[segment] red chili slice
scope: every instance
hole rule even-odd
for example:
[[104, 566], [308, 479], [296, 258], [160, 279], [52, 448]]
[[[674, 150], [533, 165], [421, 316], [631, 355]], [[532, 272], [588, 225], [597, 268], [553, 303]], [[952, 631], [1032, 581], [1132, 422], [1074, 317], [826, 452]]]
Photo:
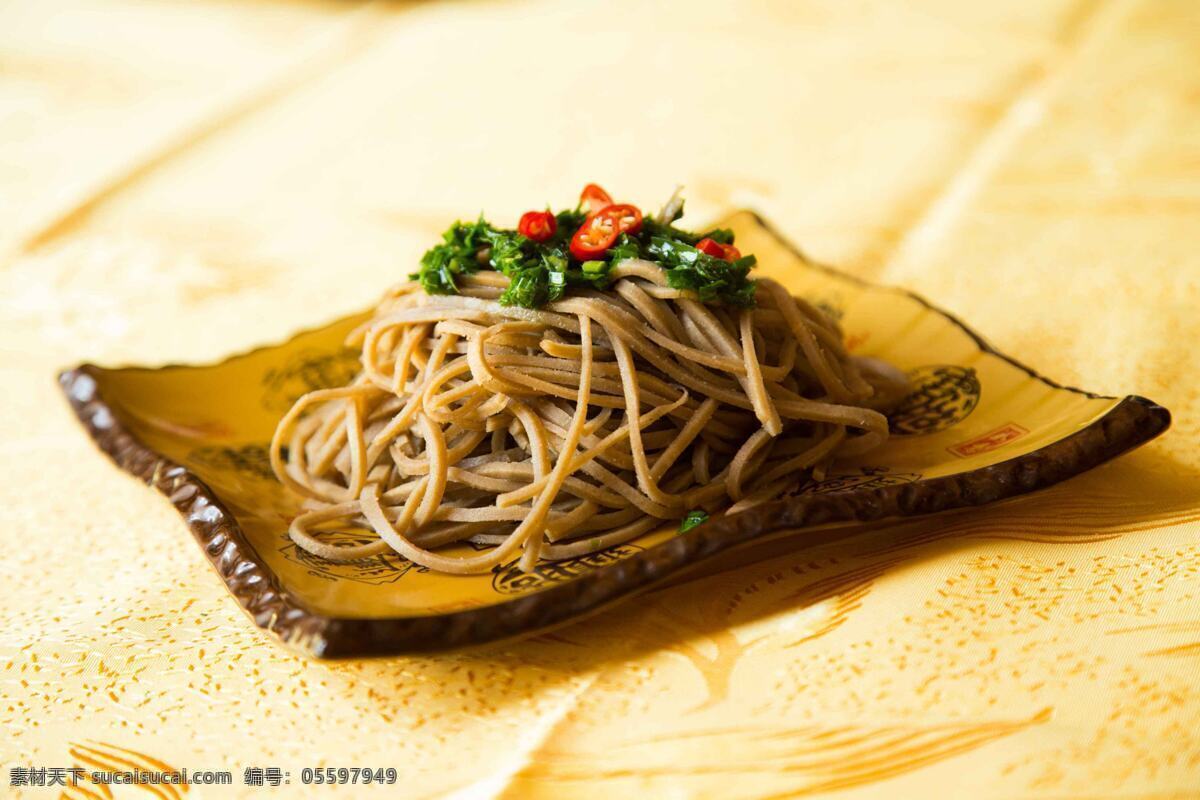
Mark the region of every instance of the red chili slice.
[[611, 204], [598, 213], [596, 217], [606, 217], [612, 219], [618, 233], [637, 233], [643, 226], [643, 215], [636, 207], [628, 204]]
[[602, 214], [588, 218], [572, 237], [569, 248], [572, 256], [581, 261], [586, 261], [599, 257], [614, 244], [619, 234], [615, 218]]
[[696, 248], [707, 255], [725, 260], [731, 262], [741, 257], [740, 251], [734, 245], [725, 245], [717, 242], [710, 238], [706, 237], [695, 244]]
[[580, 196], [580, 204], [585, 207], [589, 216], [594, 215], [613, 203], [611, 196], [602, 188], [596, 184], [590, 182], [584, 188]]
[[557, 222], [555, 216], [547, 211], [529, 211], [522, 215], [518, 225], [518, 233], [536, 242], [546, 241], [554, 235], [557, 229]]

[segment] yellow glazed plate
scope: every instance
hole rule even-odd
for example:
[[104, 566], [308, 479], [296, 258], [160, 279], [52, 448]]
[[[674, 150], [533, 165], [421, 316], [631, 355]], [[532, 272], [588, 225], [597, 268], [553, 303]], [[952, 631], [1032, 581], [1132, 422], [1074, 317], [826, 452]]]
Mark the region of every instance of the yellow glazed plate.
[[924, 514], [992, 502], [1057, 483], [1150, 440], [1170, 426], [1169, 412], [1142, 397], [1109, 398], [1058, 385], [998, 353], [956, 319], [906, 291], [870, 285], [809, 261], [753, 213], [742, 211], [720, 224], [735, 230], [740, 250], [757, 255], [760, 275], [768, 275], [841, 319], [852, 352], [880, 357], [910, 372], [913, 392], [891, 416], [892, 436], [884, 447], [838, 466], [836, 473], [818, 484], [799, 485], [788, 497], [678, 535], [671, 526], [604, 552], [522, 573], [509, 564], [483, 576], [448, 576], [429, 572], [393, 554], [346, 565], [326, 562], [293, 546], [285, 532], [298, 504], [271, 475], [266, 448], [276, 422], [298, 396], [313, 389], [346, 383], [358, 369], [355, 354], [341, 347], [345, 334], [367, 315], [358, 315], [213, 365], [108, 369], [85, 364], [61, 375], [64, 392], [98, 445], [122, 467], [164, 493], [174, 503], [236, 598], [255, 621], [293, 647], [323, 657], [429, 651], [474, 644], [541, 629], [622, 599], [734, 546], [789, 531], [799, 548], [833, 524]]

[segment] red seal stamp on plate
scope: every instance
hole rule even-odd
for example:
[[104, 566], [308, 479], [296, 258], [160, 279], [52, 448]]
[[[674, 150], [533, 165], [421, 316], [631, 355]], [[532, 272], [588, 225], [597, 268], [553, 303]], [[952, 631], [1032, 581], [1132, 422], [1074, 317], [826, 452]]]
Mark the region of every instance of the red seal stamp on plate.
[[1013, 422], [1009, 422], [993, 430], [974, 438], [947, 448], [950, 453], [956, 456], [965, 458], [992, 451], [1029, 433], [1027, 429]]

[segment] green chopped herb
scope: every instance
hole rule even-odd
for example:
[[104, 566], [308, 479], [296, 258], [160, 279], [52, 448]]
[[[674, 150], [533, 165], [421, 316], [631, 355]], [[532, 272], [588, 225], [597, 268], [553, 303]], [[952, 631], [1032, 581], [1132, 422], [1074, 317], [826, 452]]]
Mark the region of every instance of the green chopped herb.
[[709, 514], [702, 509], [696, 509], [689, 512], [681, 521], [678, 528], [678, 533], [685, 533], [706, 522], [709, 518]]
[[616, 244], [608, 250], [611, 264], [616, 264], [622, 261], [641, 257], [642, 253], [642, 248], [638, 240], [626, 234], [622, 234], [618, 239]]
[[537, 308], [564, 297], [571, 289], [607, 289], [613, 266], [627, 259], [645, 259], [663, 267], [669, 287], [695, 292], [703, 302], [751, 308], [755, 303], [755, 283], [748, 275], [756, 260], [751, 255], [730, 262], [702, 253], [693, 246], [705, 237], [722, 244], [733, 244], [734, 233], [727, 229], [715, 229], [699, 235], [647, 217], [637, 233], [623, 233], [602, 256], [581, 262], [571, 255], [570, 239], [587, 218], [579, 207], [556, 213], [557, 232], [545, 241], [536, 242], [511, 229], [493, 227], [482, 215], [474, 222], [456, 222], [443, 234], [442, 241], [423, 255], [418, 272], [410, 276], [429, 294], [457, 294], [460, 278], [488, 268], [509, 276], [511, 282], [498, 301], [504, 305]]
[[700, 235], [697, 240], [705, 238], [708, 238], [721, 244], [730, 245], [734, 244], [734, 232], [730, 229], [713, 229]]
[[756, 263], [755, 256], [749, 255], [730, 262], [708, 255], [677, 239], [664, 236], [657, 236], [650, 240], [648, 251], [652, 259], [663, 265], [667, 272], [667, 282], [672, 288], [695, 291], [703, 302], [722, 302], [726, 304], [744, 307], [753, 306], [756, 284], [748, 278], [749, 271]]

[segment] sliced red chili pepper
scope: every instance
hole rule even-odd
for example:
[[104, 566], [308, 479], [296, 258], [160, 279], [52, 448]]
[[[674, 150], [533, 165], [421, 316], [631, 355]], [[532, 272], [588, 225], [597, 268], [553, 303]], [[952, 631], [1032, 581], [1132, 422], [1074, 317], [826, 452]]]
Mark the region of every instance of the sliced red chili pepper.
[[612, 204], [605, 208], [595, 216], [600, 217], [606, 217], [612, 219], [618, 233], [637, 233], [643, 226], [643, 215], [636, 207], [628, 204]]
[[695, 244], [696, 248], [707, 255], [725, 260], [731, 262], [741, 257], [740, 251], [735, 246], [722, 244], [710, 238], [706, 237]]
[[572, 237], [569, 248], [571, 253], [577, 260], [586, 261], [600, 256], [614, 244], [619, 233], [615, 219], [607, 215], [596, 215], [585, 221]]
[[518, 225], [518, 233], [536, 242], [546, 241], [554, 235], [557, 229], [557, 222], [555, 216], [547, 211], [529, 211], [522, 215]]
[[613, 203], [611, 196], [602, 188], [596, 184], [590, 182], [584, 188], [580, 196], [580, 204], [585, 207], [589, 216], [594, 215]]

